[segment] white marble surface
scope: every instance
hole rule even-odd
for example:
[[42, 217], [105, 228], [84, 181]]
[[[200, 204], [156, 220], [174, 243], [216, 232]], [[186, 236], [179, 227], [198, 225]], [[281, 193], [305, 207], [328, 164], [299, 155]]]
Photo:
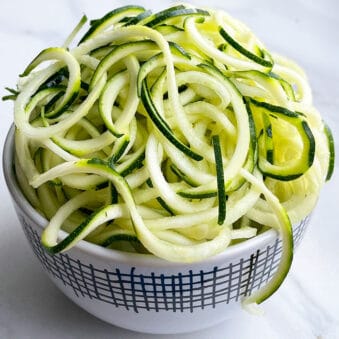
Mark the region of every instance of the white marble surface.
[[[339, 277], [339, 223], [337, 213], [338, 203], [339, 169], [337, 164], [337, 172], [331, 182], [323, 188], [321, 198], [307, 234], [296, 255], [291, 272], [281, 288], [263, 307], [266, 313], [262, 318], [243, 314], [240, 318], [197, 333], [172, 336], [160, 336], [165, 339], [223, 339], [228, 338], [243, 339], [280, 339], [339, 338], [339, 299], [338, 295]], [[16, 217], [2, 176], [0, 177], [0, 338], [8, 339], [27, 338], [99, 338], [152, 339], [158, 336], [138, 334], [114, 327], [96, 319], [74, 305], [55, 288], [45, 275], [27, 244]], [[314, 92], [314, 100], [336, 136], [336, 146], [339, 151], [339, 65], [339, 21], [338, 17], [339, 3], [335, 0], [312, 1], [308, 0], [289, 0], [281, 1], [259, 0], [231, 0], [223, 1], [191, 1], [195, 4], [222, 7], [247, 23], [270, 48], [295, 59], [307, 70]], [[27, 1], [13, 0], [9, 1], [1, 0], [0, 5], [0, 96], [4, 95], [4, 86], [15, 86], [17, 76], [37, 53], [46, 46], [59, 45], [84, 12], [93, 18], [112, 8], [127, 3], [123, 1], [63, 0], [53, 1], [33, 0]], [[1, 103], [0, 142], [1, 146], [13, 118], [11, 103]], [[172, 1], [159, 0], [150, 5], [155, 9], [167, 7]], [[146, 6], [152, 1], [133, 1]]]

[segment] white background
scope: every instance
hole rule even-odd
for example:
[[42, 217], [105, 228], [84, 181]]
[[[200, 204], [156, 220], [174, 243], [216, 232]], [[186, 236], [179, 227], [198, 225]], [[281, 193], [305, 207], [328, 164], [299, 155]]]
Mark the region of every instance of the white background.
[[[339, 173], [336, 165], [337, 172], [330, 183], [324, 187], [309, 229], [296, 255], [291, 272], [281, 288], [271, 299], [264, 304], [265, 316], [256, 317], [245, 314], [240, 318], [197, 333], [171, 336], [160, 336], [165, 339], [223, 339], [228, 338], [243, 339], [280, 339], [339, 338], [339, 299], [338, 295], [339, 279], [339, 224], [337, 212], [339, 205], [338, 201]], [[96, 319], [70, 302], [47, 278], [27, 244], [15, 214], [2, 176], [0, 176], [0, 338], [30, 338], [34, 339], [51, 338], [100, 338], [151, 339], [159, 337], [131, 332], [114, 327]], [[307, 71], [314, 93], [314, 102], [332, 129], [338, 151], [339, 121], [339, 6], [337, 1], [286, 0], [282, 1], [256, 0], [229, 0], [224, 2], [211, 0], [207, 1], [190, 1], [196, 5], [223, 8], [232, 15], [246, 22], [269, 48], [296, 60]], [[123, 1], [64, 0], [52, 1], [35, 0], [25, 1], [14, 0], [8, 1], [0, 0], [0, 96], [5, 95], [4, 86], [14, 87], [19, 74], [33, 57], [43, 48], [60, 45], [84, 12], [92, 19], [105, 14], [109, 9], [128, 3]], [[0, 103], [0, 144], [2, 148], [5, 136], [13, 118], [12, 103]], [[134, 1], [134, 3], [157, 9], [167, 7], [173, 1]]]

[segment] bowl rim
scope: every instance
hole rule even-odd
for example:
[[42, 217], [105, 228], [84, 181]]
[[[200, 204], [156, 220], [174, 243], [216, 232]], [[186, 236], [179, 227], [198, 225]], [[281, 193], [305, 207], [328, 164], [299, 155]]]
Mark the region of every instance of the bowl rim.
[[[112, 260], [112, 262], [117, 262], [134, 265], [136, 264], [153, 267], [177, 267], [192, 266], [204, 264], [210, 264], [218, 262], [225, 262], [237, 257], [242, 257], [247, 252], [259, 249], [272, 242], [278, 238], [278, 231], [271, 229], [254, 237], [240, 243], [230, 246], [220, 253], [216, 255], [197, 262], [188, 263], [178, 262], [171, 262], [151, 254], [145, 254], [126, 252], [105, 248], [95, 244], [82, 240], [73, 247], [84, 254], [107, 260]], [[22, 192], [16, 180], [13, 168], [14, 140], [15, 125], [12, 124], [6, 136], [3, 151], [2, 163], [4, 176], [8, 189], [13, 200], [19, 209], [42, 230], [47, 225], [48, 221], [32, 207]], [[59, 234], [62, 238], [68, 234], [64, 231], [60, 230]]]

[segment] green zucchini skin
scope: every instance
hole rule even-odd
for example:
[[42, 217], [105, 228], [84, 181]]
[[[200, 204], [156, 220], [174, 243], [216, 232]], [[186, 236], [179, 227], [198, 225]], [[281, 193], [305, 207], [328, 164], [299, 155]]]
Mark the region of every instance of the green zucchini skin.
[[221, 225], [224, 223], [226, 216], [226, 201], [227, 199], [225, 191], [225, 186], [223, 168], [222, 156], [219, 137], [217, 134], [212, 137], [212, 141], [214, 150], [214, 154], [216, 162], [216, 173], [217, 177], [218, 195], [219, 212], [218, 213], [218, 224]]
[[151, 119], [155, 125], [164, 136], [174, 145], [183, 152], [194, 160], [200, 161], [204, 158], [202, 156], [193, 151], [179, 140], [175, 136], [172, 131], [170, 127], [157, 111], [157, 110], [151, 98], [151, 95], [145, 80], [143, 80], [141, 90], [141, 99], [143, 104]]
[[[248, 58], [261, 65], [267, 67], [271, 69], [273, 66], [272, 60], [267, 60], [252, 53], [245, 48], [235, 40], [228, 34], [224, 28], [220, 27], [219, 30], [220, 35], [224, 38], [227, 43], [228, 43], [240, 53], [247, 57]], [[264, 55], [263, 51], [262, 52]]]
[[[261, 157], [259, 156], [258, 166], [264, 175], [280, 180], [286, 181], [295, 180], [301, 176], [312, 166], [315, 156], [315, 144], [316, 144], [314, 136], [307, 122], [302, 115], [283, 107], [274, 105], [264, 102], [258, 101], [254, 99], [250, 99], [250, 104], [254, 110], [260, 111], [267, 116], [271, 116], [275, 119], [282, 119], [297, 129], [302, 140], [304, 147], [302, 155], [294, 165], [284, 168], [284, 165], [276, 166], [270, 162], [273, 160], [270, 156], [272, 150], [273, 152], [272, 145], [267, 149], [267, 142], [263, 147], [267, 150], [262, 152], [262, 154], [266, 154], [266, 158]], [[271, 128], [270, 133], [271, 137], [267, 139], [271, 140], [275, 138]], [[270, 157], [267, 158], [267, 153]]]
[[329, 157], [328, 168], [326, 176], [326, 181], [329, 181], [331, 178], [333, 174], [335, 165], [335, 151], [334, 138], [331, 130], [329, 126], [325, 123], [324, 125], [324, 129], [328, 142], [329, 153], [330, 153]]
[[79, 43], [80, 44], [93, 37], [103, 30], [106, 27], [113, 24], [118, 22], [125, 17], [131, 15], [137, 15], [146, 11], [143, 7], [134, 5], [127, 5], [113, 10], [109, 12], [99, 19], [91, 21], [91, 25], [89, 29], [80, 40]]

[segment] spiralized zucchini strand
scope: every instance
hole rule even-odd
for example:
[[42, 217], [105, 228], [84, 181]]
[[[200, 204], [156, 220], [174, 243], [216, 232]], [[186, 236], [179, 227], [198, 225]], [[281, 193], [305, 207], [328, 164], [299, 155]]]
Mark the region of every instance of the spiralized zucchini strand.
[[[139, 6], [120, 7], [93, 21], [76, 48], [69, 47], [87, 19], [83, 17], [62, 46], [44, 49], [28, 66], [20, 77], [17, 90], [3, 100], [14, 99], [15, 143], [15, 166], [19, 184], [30, 203], [50, 220], [42, 235], [42, 243], [50, 253], [64, 252], [83, 240], [107, 247], [147, 252], [169, 261], [196, 262], [225, 251], [236, 242], [245, 241], [268, 227], [276, 230], [282, 241], [282, 255], [277, 272], [263, 288], [252, 292], [242, 302], [248, 309], [264, 301], [277, 290], [288, 273], [293, 257], [293, 224], [301, 221], [312, 211], [323, 183], [331, 178], [334, 167], [334, 143], [331, 131], [312, 104], [312, 94], [305, 75], [299, 66], [279, 55], [270, 53], [246, 26], [222, 11], [199, 9], [182, 4], [154, 14]], [[67, 237], [60, 239], [60, 229], [67, 231]]]

